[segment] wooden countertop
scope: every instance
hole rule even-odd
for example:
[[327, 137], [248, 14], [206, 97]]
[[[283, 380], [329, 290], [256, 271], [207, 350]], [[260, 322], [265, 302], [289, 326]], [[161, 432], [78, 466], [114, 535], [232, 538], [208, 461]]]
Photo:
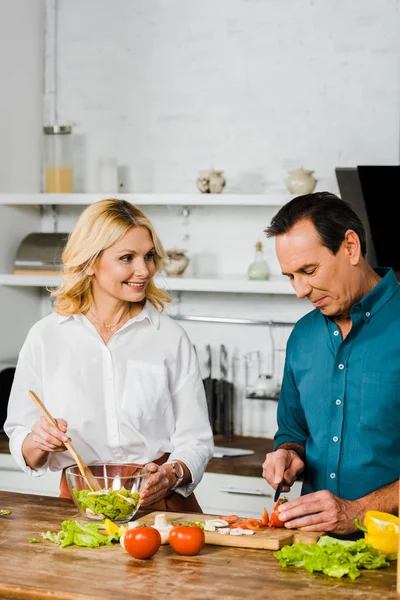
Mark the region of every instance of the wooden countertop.
[[[266, 453], [273, 450], [273, 440], [266, 438], [246, 437], [238, 436], [232, 441], [228, 441], [217, 435], [215, 441], [216, 446], [249, 449], [254, 450], [254, 454], [240, 457], [231, 457], [219, 459], [211, 459], [205, 471], [214, 473], [261, 477], [262, 463], [264, 462]], [[4, 433], [0, 435], [0, 454], [9, 453], [9, 439]]]
[[0, 517], [0, 597], [24, 600], [124, 600], [135, 596], [142, 600], [177, 596], [181, 599], [202, 600], [221, 598], [225, 600], [241, 599], [245, 597], [278, 600], [293, 600], [304, 598], [311, 600], [353, 599], [380, 600], [398, 599], [396, 592], [396, 563], [385, 569], [365, 571], [355, 581], [334, 579], [321, 574], [311, 574], [301, 569], [281, 567], [271, 551], [263, 550], [252, 550], [206, 545], [199, 555], [191, 557], [177, 556], [169, 546], [163, 546], [152, 559], [143, 561], [132, 558], [118, 545], [96, 549], [75, 547], [60, 548], [46, 540], [32, 545], [27, 538], [40, 538], [41, 531], [59, 531], [62, 520], [77, 518], [76, 508], [71, 500], [0, 491], [0, 508], [13, 510], [9, 517]]

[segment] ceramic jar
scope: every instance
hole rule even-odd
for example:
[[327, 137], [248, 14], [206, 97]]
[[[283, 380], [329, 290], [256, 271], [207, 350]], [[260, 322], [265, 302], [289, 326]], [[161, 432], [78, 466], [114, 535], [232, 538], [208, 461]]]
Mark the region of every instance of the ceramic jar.
[[186, 255], [184, 250], [178, 249], [166, 250], [166, 256], [164, 260], [164, 269], [168, 276], [173, 277], [181, 276], [186, 269], [190, 261], [190, 260]]
[[199, 190], [203, 193], [221, 193], [225, 186], [225, 179], [223, 176], [223, 171], [208, 170], [210, 171], [200, 171], [199, 176], [196, 181], [197, 186]]
[[315, 171], [307, 170], [301, 168], [296, 170], [289, 171], [289, 175], [285, 181], [288, 191], [292, 194], [301, 195], [305, 194], [312, 193], [315, 188], [317, 181], [312, 175]]

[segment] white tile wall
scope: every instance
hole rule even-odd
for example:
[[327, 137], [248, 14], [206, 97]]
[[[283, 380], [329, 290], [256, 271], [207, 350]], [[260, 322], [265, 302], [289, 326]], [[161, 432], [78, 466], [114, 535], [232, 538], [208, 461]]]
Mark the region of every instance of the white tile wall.
[[96, 166], [99, 156], [114, 155], [127, 174], [126, 186], [129, 191], [194, 191], [197, 170], [212, 167], [225, 170], [228, 191], [263, 191], [273, 184], [281, 185], [288, 168], [302, 165], [315, 170], [319, 189], [335, 190], [334, 167], [362, 164], [397, 164], [399, 160], [399, 0], [367, 0], [351, 2], [343, 0], [150, 0], [58, 0], [57, 86], [57, 109], [60, 119], [74, 123], [82, 145], [84, 172], [79, 181], [84, 190], [96, 191]]

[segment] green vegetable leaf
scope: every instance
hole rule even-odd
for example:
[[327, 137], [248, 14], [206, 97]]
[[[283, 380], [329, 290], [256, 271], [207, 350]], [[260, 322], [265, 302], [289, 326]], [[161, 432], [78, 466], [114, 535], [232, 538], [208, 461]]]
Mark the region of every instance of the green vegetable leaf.
[[35, 538], [28, 538], [28, 542], [31, 543], [40, 543], [40, 540]]
[[309, 546], [302, 543], [296, 543], [289, 546], [284, 546], [273, 555], [280, 561], [281, 566], [285, 567], [290, 566], [303, 567], [310, 572], [322, 572], [329, 576], [339, 578], [346, 575], [353, 580], [360, 576], [360, 569], [375, 569], [388, 566], [390, 564], [386, 557], [379, 551], [374, 549], [362, 539], [355, 541], [341, 540], [328, 536], [322, 536], [318, 542]]
[[110, 536], [106, 536], [99, 532], [100, 524], [94, 523], [83, 524], [73, 520], [64, 520], [61, 525], [62, 529], [57, 533], [48, 531], [41, 534], [42, 538], [57, 544], [62, 548], [73, 545], [88, 547], [96, 547], [110, 545], [119, 540], [119, 535], [115, 534]]
[[129, 518], [137, 507], [139, 503], [140, 492], [129, 493], [129, 491], [123, 488], [119, 490], [104, 490], [104, 494], [94, 493], [89, 490], [73, 490], [74, 496], [81, 507], [84, 511], [88, 509], [97, 515], [102, 515], [114, 521], [123, 520]]

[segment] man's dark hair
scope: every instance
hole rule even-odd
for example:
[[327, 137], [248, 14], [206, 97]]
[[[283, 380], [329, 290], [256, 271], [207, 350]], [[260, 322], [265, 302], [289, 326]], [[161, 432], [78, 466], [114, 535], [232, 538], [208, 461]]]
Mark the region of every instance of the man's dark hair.
[[272, 219], [270, 224], [264, 231], [268, 238], [278, 236], [286, 233], [299, 221], [308, 219], [312, 222], [318, 233], [322, 243], [326, 247], [335, 255], [338, 251], [344, 239], [346, 230], [352, 229], [359, 237], [362, 255], [366, 256], [366, 236], [364, 227], [360, 219], [348, 203], [332, 193], [326, 192], [317, 192], [296, 197], [283, 206]]

